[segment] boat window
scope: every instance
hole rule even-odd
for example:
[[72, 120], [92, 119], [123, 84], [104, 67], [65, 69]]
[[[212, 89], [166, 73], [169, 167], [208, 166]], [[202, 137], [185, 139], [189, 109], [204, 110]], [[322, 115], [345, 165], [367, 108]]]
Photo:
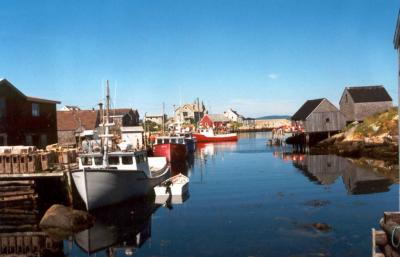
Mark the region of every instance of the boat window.
[[94, 157], [94, 161], [95, 165], [102, 165], [102, 157]]
[[90, 157], [82, 157], [81, 159], [82, 165], [87, 166], [93, 165], [92, 164], [92, 158]]
[[162, 139], [157, 139], [157, 144], [162, 144]]
[[109, 165], [119, 165], [119, 157], [117, 156], [110, 156], [108, 159]]
[[184, 139], [180, 138], [179, 140], [179, 144], [184, 144]]
[[169, 144], [169, 139], [164, 139], [164, 144]]
[[171, 143], [176, 143], [176, 139], [174, 137], [172, 140], [171, 138]]
[[126, 165], [130, 165], [134, 163], [133, 162], [132, 156], [122, 156], [122, 164]]

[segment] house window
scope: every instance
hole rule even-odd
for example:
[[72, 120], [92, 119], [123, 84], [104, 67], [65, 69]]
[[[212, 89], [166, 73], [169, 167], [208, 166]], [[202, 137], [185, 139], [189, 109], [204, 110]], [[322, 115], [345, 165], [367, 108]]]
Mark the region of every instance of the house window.
[[188, 116], [188, 112], [183, 112], [183, 116], [186, 117]]
[[39, 117], [40, 115], [40, 113], [39, 104], [35, 103], [32, 103], [32, 116], [35, 117]]
[[40, 144], [41, 148], [45, 148], [47, 145], [47, 136], [46, 134], [42, 134], [41, 136], [40, 134]]
[[328, 118], [326, 118], [326, 123], [329, 123], [330, 121], [330, 119]]
[[0, 98], [0, 118], [1, 118], [5, 117], [6, 113], [6, 109], [5, 100], [4, 98]]
[[346, 93], [345, 98], [345, 102], [348, 103], [348, 97]]

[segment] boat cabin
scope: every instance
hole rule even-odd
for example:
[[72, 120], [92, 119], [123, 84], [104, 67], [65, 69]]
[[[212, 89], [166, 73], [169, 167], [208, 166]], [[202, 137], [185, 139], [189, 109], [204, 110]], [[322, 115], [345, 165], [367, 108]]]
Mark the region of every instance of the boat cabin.
[[[113, 168], [119, 170], [142, 170], [149, 174], [149, 167], [146, 154], [144, 151], [137, 151], [135, 152], [112, 152], [108, 154], [108, 168]], [[97, 169], [104, 168], [103, 163], [103, 155], [100, 153], [94, 153], [90, 154], [84, 154], [80, 155], [79, 160], [79, 169]]]
[[185, 137], [181, 136], [163, 136], [161, 137], [157, 137], [155, 143], [156, 144], [185, 144]]

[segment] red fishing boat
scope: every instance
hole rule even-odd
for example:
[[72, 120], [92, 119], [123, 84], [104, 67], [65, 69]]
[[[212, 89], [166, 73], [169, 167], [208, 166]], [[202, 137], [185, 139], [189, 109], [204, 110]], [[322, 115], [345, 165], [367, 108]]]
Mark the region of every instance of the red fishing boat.
[[232, 141], [236, 141], [238, 140], [237, 133], [221, 134], [214, 134], [214, 132], [212, 128], [207, 128], [209, 129], [199, 129], [201, 130], [197, 133], [193, 133], [193, 137], [195, 137], [198, 143], [199, 142], [217, 142]]
[[180, 161], [185, 159], [187, 154], [187, 150], [185, 142], [185, 138], [181, 136], [161, 136], [156, 138], [155, 143], [153, 146], [153, 152], [154, 156], [159, 157], [166, 157], [168, 161], [168, 162], [172, 163], [176, 161]]

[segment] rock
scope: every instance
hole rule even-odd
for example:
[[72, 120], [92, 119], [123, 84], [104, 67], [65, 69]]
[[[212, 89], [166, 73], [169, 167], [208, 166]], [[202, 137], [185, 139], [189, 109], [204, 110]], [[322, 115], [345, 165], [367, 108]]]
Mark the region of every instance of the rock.
[[315, 223], [314, 222], [313, 227], [321, 231], [326, 232], [331, 230], [331, 228], [328, 224], [324, 223]]
[[59, 204], [55, 204], [50, 207], [46, 212], [42, 218], [39, 225], [42, 229], [47, 230], [52, 234], [59, 235], [55, 237], [62, 237], [65, 235], [69, 235], [82, 230], [86, 229], [90, 227], [94, 224], [94, 217], [88, 213], [84, 211], [76, 210]]

